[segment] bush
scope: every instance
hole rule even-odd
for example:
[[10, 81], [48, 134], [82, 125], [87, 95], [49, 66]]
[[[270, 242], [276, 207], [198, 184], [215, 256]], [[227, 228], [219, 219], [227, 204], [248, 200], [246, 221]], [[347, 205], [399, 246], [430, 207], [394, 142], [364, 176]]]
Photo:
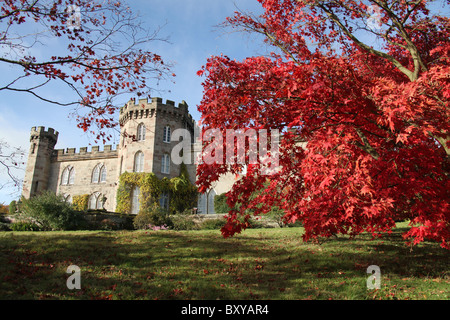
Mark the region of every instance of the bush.
[[224, 225], [226, 222], [227, 221], [223, 218], [221, 218], [216, 219], [207, 219], [201, 223], [200, 228], [200, 229], [205, 230], [214, 230], [221, 229]]
[[9, 205], [9, 214], [14, 215], [16, 213], [17, 209], [17, 202], [14, 200], [12, 200]]
[[41, 227], [37, 225], [37, 224], [33, 222], [22, 221], [19, 221], [15, 222], [10, 225], [10, 229], [13, 231], [40, 231], [41, 229]]
[[9, 223], [1, 222], [0, 223], [0, 231], [11, 231], [10, 225]]
[[9, 206], [5, 206], [4, 204], [0, 203], [0, 215], [4, 214], [8, 214], [9, 212]]
[[111, 231], [114, 230], [119, 230], [120, 228], [120, 226], [114, 221], [110, 219], [102, 219], [104, 220], [100, 221], [100, 229], [103, 230]]
[[192, 216], [180, 214], [177, 214], [171, 217], [173, 224], [173, 229], [178, 230], [197, 230], [199, 229], [196, 223], [193, 221]]
[[158, 204], [153, 204], [149, 209], [145, 211], [141, 211], [134, 219], [133, 224], [136, 229], [148, 229], [152, 226], [163, 226], [172, 227], [173, 223], [170, 217], [168, 211], [161, 208]]
[[230, 208], [227, 203], [227, 198], [226, 193], [222, 193], [224, 194], [216, 195], [214, 198], [214, 209], [216, 213], [228, 213], [230, 210]]
[[44, 230], [74, 230], [85, 224], [83, 216], [72, 208], [71, 204], [67, 203], [61, 195], [57, 195], [49, 190], [40, 195], [32, 198], [23, 200], [22, 209], [22, 214], [27, 218], [32, 220]]

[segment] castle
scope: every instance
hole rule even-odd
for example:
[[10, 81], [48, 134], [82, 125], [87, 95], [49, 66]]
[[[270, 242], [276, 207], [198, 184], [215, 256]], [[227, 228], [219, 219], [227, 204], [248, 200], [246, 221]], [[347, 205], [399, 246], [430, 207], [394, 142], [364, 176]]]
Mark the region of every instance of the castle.
[[[77, 195], [90, 194], [88, 209], [105, 209], [114, 213], [116, 206], [116, 197], [120, 174], [127, 172], [140, 172], [153, 173], [160, 179], [164, 177], [170, 178], [177, 177], [180, 173], [180, 164], [174, 163], [171, 159], [172, 148], [179, 142], [171, 141], [171, 134], [178, 129], [186, 129], [191, 135], [193, 144], [196, 124], [188, 110], [188, 105], [184, 101], [176, 106], [173, 101], [167, 100], [164, 104], [161, 98], [152, 98], [150, 102], [145, 98], [137, 101], [132, 99], [120, 109], [119, 119], [121, 135], [119, 144], [114, 148], [110, 145], [105, 145], [102, 150], [97, 146], [93, 146], [90, 151], [85, 147], [81, 147], [77, 153], [75, 147], [64, 150], [55, 149], [59, 133], [52, 128], [32, 127], [30, 137], [30, 147], [24, 180], [22, 195], [26, 198], [32, 197], [45, 190], [50, 190], [58, 194], [62, 194], [67, 202], [72, 202], [73, 197]], [[228, 177], [206, 193], [199, 196], [198, 207], [198, 213], [203, 214], [214, 213], [214, 196], [229, 190], [234, 180]], [[196, 165], [192, 162], [186, 166], [191, 182], [195, 184], [196, 170]], [[131, 213], [137, 214], [139, 203], [138, 199], [133, 199]], [[167, 204], [169, 195], [165, 193], [160, 200], [162, 207]]]

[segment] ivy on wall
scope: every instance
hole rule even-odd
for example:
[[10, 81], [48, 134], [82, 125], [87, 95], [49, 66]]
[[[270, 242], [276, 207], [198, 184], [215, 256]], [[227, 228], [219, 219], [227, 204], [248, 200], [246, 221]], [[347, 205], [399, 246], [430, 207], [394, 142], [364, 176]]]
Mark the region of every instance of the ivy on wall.
[[88, 204], [90, 195], [89, 194], [85, 194], [83, 195], [77, 195], [73, 196], [72, 205], [75, 211], [82, 211], [86, 212], [88, 209]]
[[131, 213], [132, 191], [135, 187], [140, 187], [140, 193], [139, 198], [140, 200], [140, 212], [148, 211], [154, 204], [159, 205], [159, 200], [163, 192], [169, 192], [169, 212], [174, 213], [179, 212], [196, 207], [197, 203], [198, 195], [197, 187], [190, 182], [186, 167], [182, 164], [179, 176], [171, 179], [165, 178], [160, 179], [153, 173], [132, 173], [126, 172], [121, 175], [117, 195], [117, 204], [116, 211], [122, 213]]

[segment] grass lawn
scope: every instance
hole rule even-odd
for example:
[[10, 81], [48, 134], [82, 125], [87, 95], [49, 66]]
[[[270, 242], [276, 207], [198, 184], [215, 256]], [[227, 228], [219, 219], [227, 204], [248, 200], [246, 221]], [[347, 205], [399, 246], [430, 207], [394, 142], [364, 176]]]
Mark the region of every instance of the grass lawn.
[[[8, 232], [0, 232], [0, 299], [238, 299], [267, 299], [280, 300], [303, 299], [428, 299], [449, 300], [450, 275], [449, 271], [450, 253], [434, 243], [426, 243], [412, 248], [406, 247], [401, 236], [405, 226], [400, 224], [396, 232], [381, 239], [372, 241], [370, 236], [364, 235], [352, 240], [342, 237], [327, 240], [321, 244], [303, 243], [301, 239], [302, 228], [260, 229], [248, 230], [232, 238], [223, 239], [219, 231], [152, 231]], [[77, 265], [81, 270], [81, 289], [69, 290], [65, 284], [69, 276], [66, 272], [69, 265]], [[370, 275], [366, 272], [369, 265], [378, 265], [381, 271], [381, 289], [367, 290], [367, 280]]]

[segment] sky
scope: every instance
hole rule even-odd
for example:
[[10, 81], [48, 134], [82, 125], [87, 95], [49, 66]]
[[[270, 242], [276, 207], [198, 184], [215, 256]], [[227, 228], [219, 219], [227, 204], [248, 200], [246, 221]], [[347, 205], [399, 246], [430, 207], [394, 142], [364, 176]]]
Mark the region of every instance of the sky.
[[[130, 0], [128, 3], [132, 11], [140, 14], [141, 19], [150, 30], [160, 27], [159, 37], [168, 38], [168, 42], [154, 42], [149, 50], [160, 55], [164, 61], [174, 64], [172, 70], [177, 76], [171, 81], [162, 82], [155, 86], [158, 91], [155, 95], [167, 100], [173, 100], [177, 104], [183, 100], [187, 102], [193, 118], [198, 121], [200, 117], [197, 107], [202, 98], [202, 79], [196, 74], [210, 56], [224, 54], [234, 59], [241, 60], [249, 56], [259, 55], [263, 49], [263, 43], [242, 33], [231, 32], [217, 27], [220, 23], [224, 22], [227, 16], [232, 16], [237, 9], [257, 13], [261, 12], [261, 5], [255, 0]], [[27, 153], [29, 149], [29, 137], [32, 126], [41, 126], [53, 128], [59, 133], [56, 149], [77, 148], [94, 145], [102, 145], [94, 142], [94, 138], [77, 128], [75, 119], [70, 116], [71, 109], [43, 102], [28, 94], [0, 91], [0, 140], [7, 142], [12, 147], [20, 147]], [[4, 187], [0, 189], [0, 203], [7, 205], [12, 200], [17, 200], [20, 196], [16, 188]], [[62, 94], [58, 88], [49, 87], [47, 92], [56, 98]], [[5, 75], [13, 72], [12, 67], [0, 65], [0, 73]], [[47, 50], [55, 50], [58, 42], [48, 38]], [[0, 174], [0, 187], [9, 180], [4, 170]], [[22, 165], [23, 169], [14, 171], [19, 178], [23, 178], [25, 165]], [[115, 145], [119, 141], [113, 141], [109, 144]], [[125, 104], [130, 97], [128, 97], [121, 104]], [[26, 163], [27, 155], [22, 159]]]

